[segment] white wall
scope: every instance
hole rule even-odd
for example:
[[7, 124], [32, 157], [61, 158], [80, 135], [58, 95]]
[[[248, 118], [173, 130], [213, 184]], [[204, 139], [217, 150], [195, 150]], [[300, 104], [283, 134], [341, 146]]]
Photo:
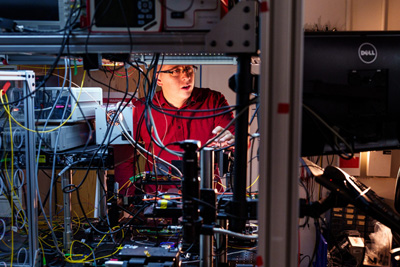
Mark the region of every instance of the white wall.
[[333, 1], [325, 0], [304, 0], [304, 26], [306, 30], [315, 30], [315, 25], [318, 25], [318, 30], [323, 30], [327, 26], [329, 30], [335, 29], [339, 31], [349, 30], [356, 31], [379, 30], [400, 30], [400, 18], [398, 15], [398, 11], [400, 7], [400, 2], [397, 0], [337, 0]]
[[347, 0], [337, 0], [333, 1], [329, 0], [304, 0], [304, 26], [305, 30], [321, 30], [326, 28], [327, 26], [330, 31], [334, 28], [340, 31], [346, 30], [346, 16]]
[[386, 30], [385, 20], [387, 16], [385, 13], [386, 11], [386, 2], [388, 1], [382, 0], [351, 0], [351, 7], [350, 11], [352, 15], [351, 16], [351, 30], [359, 30], [363, 31], [372, 30]]
[[387, 21], [388, 25], [387, 30], [399, 30], [400, 28], [400, 17], [398, 14], [398, 13], [400, 9], [400, 1], [396, 0], [390, 0], [387, 6], [388, 12], [387, 10], [388, 16]]

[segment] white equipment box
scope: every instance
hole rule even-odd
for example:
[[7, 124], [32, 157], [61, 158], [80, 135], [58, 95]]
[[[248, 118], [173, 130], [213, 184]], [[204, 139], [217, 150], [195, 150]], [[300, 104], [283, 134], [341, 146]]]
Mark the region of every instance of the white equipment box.
[[[113, 105], [109, 105], [108, 107], [104, 106], [96, 108], [96, 144], [107, 144], [107, 143], [115, 145], [124, 144], [129, 144], [127, 138], [122, 134], [123, 130], [120, 124], [123, 124], [126, 129], [132, 137], [133, 129], [133, 108], [130, 104], [124, 108], [124, 104], [120, 107]], [[121, 113], [122, 107], [123, 109]]]
[[[64, 121], [71, 115], [68, 122], [77, 122], [82, 121], [85, 119], [93, 119], [95, 116], [95, 107], [103, 105], [103, 92], [101, 87], [83, 87], [82, 89], [77, 87], [69, 88], [65, 87], [62, 91], [60, 87], [48, 87], [44, 89], [40, 89], [35, 92], [35, 119], [40, 122], [44, 122], [48, 120], [48, 122], [60, 122], [62, 117]], [[51, 115], [50, 114], [51, 107], [55, 104], [55, 108]], [[63, 116], [65, 107], [67, 109], [65, 115]], [[75, 104], [78, 101], [79, 106]], [[58, 97], [61, 92], [61, 97]]]
[[[65, 125], [61, 127], [60, 131], [60, 135], [57, 141], [58, 130], [46, 133], [41, 134], [44, 141], [46, 141], [42, 143], [42, 149], [47, 150], [49, 149], [54, 150], [55, 147], [57, 147], [57, 151], [62, 151], [67, 150], [81, 146], [83, 146], [87, 142], [90, 144], [93, 140], [93, 136], [94, 128], [91, 132], [88, 126], [85, 122], [72, 125]], [[39, 143], [39, 137], [37, 137], [37, 146]], [[46, 127], [50, 129], [55, 127]], [[43, 147], [45, 145], [46, 143], [46, 147]]]
[[221, 16], [220, 0], [194, 0], [190, 1], [184, 0], [165, 0], [165, 8], [164, 30], [176, 30], [203, 31], [212, 29], [220, 20]]
[[[44, 132], [42, 133], [36, 133], [36, 148], [39, 144], [40, 140], [39, 134], [40, 134], [42, 141], [41, 145], [41, 149], [45, 151], [53, 151], [56, 147], [58, 151], [63, 151], [67, 150], [84, 145], [87, 141], [89, 144], [93, 141], [93, 137], [94, 129], [90, 131], [87, 123], [79, 123], [71, 125], [65, 125], [55, 130], [51, 130], [58, 126], [48, 126], [43, 130], [43, 126], [39, 126], [35, 130]], [[20, 127], [16, 127], [12, 129], [13, 141], [14, 149], [20, 149], [24, 150], [23, 143], [25, 134], [24, 132], [25, 130]], [[7, 148], [11, 146], [10, 132], [9, 128], [5, 128], [2, 135], [4, 144]], [[57, 139], [58, 131], [60, 136]]]

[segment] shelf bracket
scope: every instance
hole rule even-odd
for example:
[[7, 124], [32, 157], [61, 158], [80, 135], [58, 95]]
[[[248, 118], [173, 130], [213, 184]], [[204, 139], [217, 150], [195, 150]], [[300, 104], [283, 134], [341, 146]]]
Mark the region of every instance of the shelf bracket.
[[205, 39], [206, 47], [206, 51], [211, 52], [246, 53], [257, 53], [258, 43], [257, 39], [258, 35], [258, 27], [257, 23], [258, 19], [258, 1], [248, 0], [250, 1], [241, 1], [236, 4], [234, 8], [230, 10], [216, 26], [212, 28], [210, 32], [206, 34]]

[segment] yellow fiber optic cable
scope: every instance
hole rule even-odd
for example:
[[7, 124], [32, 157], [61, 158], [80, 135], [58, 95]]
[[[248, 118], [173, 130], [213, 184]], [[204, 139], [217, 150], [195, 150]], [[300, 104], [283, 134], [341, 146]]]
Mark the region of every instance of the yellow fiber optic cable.
[[246, 188], [247, 189], [251, 188], [258, 180], [259, 178], [259, 174], [256, 179], [251, 185]]

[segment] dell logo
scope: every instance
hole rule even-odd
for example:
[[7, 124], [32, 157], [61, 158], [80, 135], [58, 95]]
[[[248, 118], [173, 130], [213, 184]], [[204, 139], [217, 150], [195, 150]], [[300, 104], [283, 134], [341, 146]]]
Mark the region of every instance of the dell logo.
[[374, 56], [376, 55], [374, 50], [361, 50], [360, 53], [361, 56]]
[[370, 43], [365, 43], [361, 44], [358, 50], [358, 54], [361, 61], [367, 64], [371, 64], [372, 63], [376, 60], [377, 56], [377, 50], [374, 45], [373, 45]]

